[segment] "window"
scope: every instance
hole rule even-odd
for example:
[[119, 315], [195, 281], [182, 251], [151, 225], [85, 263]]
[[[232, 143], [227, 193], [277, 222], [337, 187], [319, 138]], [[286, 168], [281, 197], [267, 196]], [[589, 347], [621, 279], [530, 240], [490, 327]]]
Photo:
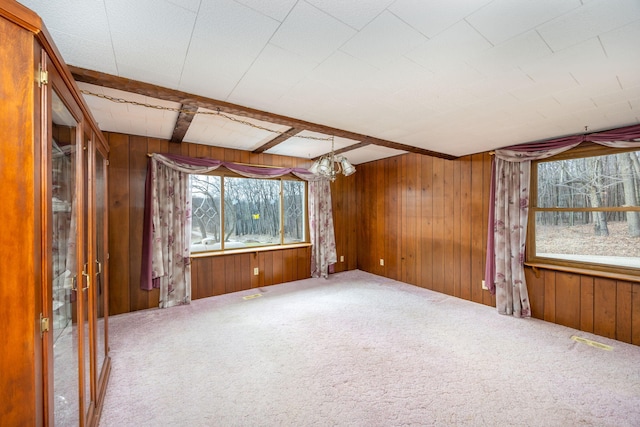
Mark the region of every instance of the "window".
[[639, 275], [640, 268], [640, 151], [618, 150], [584, 145], [549, 159], [537, 161], [532, 164], [532, 188], [530, 202], [528, 256], [529, 262], [541, 262], [590, 269]]
[[[307, 242], [306, 231], [306, 182], [292, 178], [266, 179], [257, 179], [238, 177], [227, 174], [217, 175], [191, 175], [192, 203], [192, 252], [201, 252], [291, 244]], [[224, 209], [220, 208], [224, 199]]]

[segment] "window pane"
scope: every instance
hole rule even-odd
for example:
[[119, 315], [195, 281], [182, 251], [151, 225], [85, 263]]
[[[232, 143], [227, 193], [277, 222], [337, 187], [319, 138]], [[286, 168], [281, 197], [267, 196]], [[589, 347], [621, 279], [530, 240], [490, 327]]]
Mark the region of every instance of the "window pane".
[[217, 176], [197, 175], [191, 175], [192, 201], [192, 243], [191, 248], [192, 252], [208, 251], [221, 249], [220, 241], [221, 231], [220, 225], [221, 221], [220, 207], [221, 193], [221, 177]]
[[284, 216], [284, 243], [290, 243], [305, 242], [304, 216], [305, 212], [305, 183], [300, 181], [284, 180], [283, 183], [284, 207], [285, 211]]
[[640, 152], [636, 151], [601, 156], [571, 159], [538, 163], [538, 195], [537, 206], [543, 208], [559, 207], [565, 208], [606, 207], [638, 206], [638, 196], [637, 191], [640, 180], [639, 158]]
[[224, 223], [225, 237], [224, 249], [228, 249], [280, 244], [280, 181], [270, 180], [224, 177], [225, 201], [225, 219]]
[[541, 257], [609, 265], [613, 265], [640, 268], [640, 245], [637, 237], [633, 237], [633, 224], [640, 212], [536, 212], [535, 237], [536, 256]]

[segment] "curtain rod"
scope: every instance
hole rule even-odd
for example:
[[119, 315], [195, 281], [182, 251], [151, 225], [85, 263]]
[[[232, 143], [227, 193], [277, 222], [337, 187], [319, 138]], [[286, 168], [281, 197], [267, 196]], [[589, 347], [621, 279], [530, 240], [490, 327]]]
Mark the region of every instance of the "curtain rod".
[[[251, 163], [235, 162], [230, 161], [227, 163], [233, 163], [239, 165], [254, 167], [265, 168], [271, 168], [278, 169], [289, 168], [286, 166], [279, 166], [265, 165], [249, 164]], [[167, 153], [147, 153], [147, 157], [151, 158], [153, 154], [169, 154]], [[291, 167], [295, 169], [297, 168], [301, 168], [302, 167], [297, 166]], [[222, 161], [225, 162], [227, 161]]]

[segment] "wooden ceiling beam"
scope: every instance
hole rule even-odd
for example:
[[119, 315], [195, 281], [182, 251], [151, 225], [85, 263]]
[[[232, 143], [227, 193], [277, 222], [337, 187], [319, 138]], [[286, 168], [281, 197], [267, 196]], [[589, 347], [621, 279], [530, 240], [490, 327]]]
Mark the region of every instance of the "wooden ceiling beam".
[[449, 160], [454, 160], [458, 157], [378, 138], [318, 124], [242, 106], [218, 100], [208, 98], [158, 86], [73, 66], [69, 66], [72, 75], [76, 81], [124, 91], [163, 100], [175, 102], [184, 105], [205, 108], [212, 110], [287, 126], [292, 128], [307, 130], [350, 139], [367, 143]]
[[195, 116], [195, 112], [197, 111], [197, 107], [189, 105], [181, 105], [181, 111], [178, 116], [170, 142], [180, 143], [182, 142]]
[[253, 153], [258, 154], [262, 153], [267, 150], [285, 141], [299, 133], [305, 129], [299, 128], [291, 128], [284, 133], [279, 135], [261, 146], [254, 150]]

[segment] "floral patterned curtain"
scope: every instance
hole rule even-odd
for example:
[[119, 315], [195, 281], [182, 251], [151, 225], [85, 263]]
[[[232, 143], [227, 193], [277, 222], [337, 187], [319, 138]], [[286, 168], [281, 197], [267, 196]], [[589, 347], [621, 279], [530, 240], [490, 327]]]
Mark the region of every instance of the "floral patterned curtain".
[[494, 238], [495, 242], [495, 277], [494, 282], [496, 298], [496, 305], [499, 313], [511, 315], [518, 317], [529, 317], [531, 313], [523, 267], [524, 259], [529, 196], [529, 183], [531, 162], [511, 162], [496, 158], [495, 171], [496, 183], [495, 194], [499, 195], [495, 200]]
[[209, 172], [223, 166], [245, 177], [258, 178], [270, 178], [282, 176], [290, 173], [309, 182], [309, 217], [312, 248], [311, 273], [313, 277], [327, 277], [329, 265], [336, 262], [336, 254], [329, 181], [311, 173], [305, 169], [293, 168], [262, 168], [209, 159], [195, 158], [166, 154], [153, 154], [150, 159], [146, 183], [145, 198], [145, 212], [143, 230], [143, 246], [141, 280], [140, 285], [142, 289], [160, 288], [160, 307], [169, 307], [173, 305], [189, 303], [191, 298], [190, 254], [191, 236], [191, 188], [189, 184], [189, 174], [196, 173], [201, 174]]
[[159, 305], [162, 308], [191, 303], [191, 273], [190, 256], [191, 234], [191, 191], [189, 183], [189, 175], [159, 162], [152, 162], [152, 201], [154, 214], [152, 218], [153, 237], [152, 242], [152, 276], [157, 279], [160, 290]]
[[333, 223], [330, 184], [328, 180], [324, 179], [323, 180], [313, 181], [309, 183], [309, 192], [312, 196], [309, 199], [309, 212], [310, 236], [312, 243], [311, 266], [311, 273], [312, 277], [321, 277], [328, 278], [329, 270], [329, 265], [337, 263], [337, 256]]

